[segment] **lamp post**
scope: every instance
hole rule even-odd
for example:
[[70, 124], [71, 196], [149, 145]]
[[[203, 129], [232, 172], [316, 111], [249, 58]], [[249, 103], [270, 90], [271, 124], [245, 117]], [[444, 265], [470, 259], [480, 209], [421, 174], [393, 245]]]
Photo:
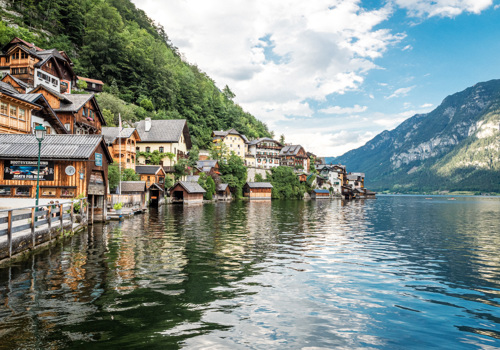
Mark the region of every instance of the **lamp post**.
[[39, 125], [35, 127], [35, 136], [39, 144], [38, 151], [37, 175], [36, 199], [36, 209], [34, 210], [38, 211], [39, 197], [39, 184], [40, 166], [41, 146], [41, 144], [46, 134], [46, 129], [41, 125]]

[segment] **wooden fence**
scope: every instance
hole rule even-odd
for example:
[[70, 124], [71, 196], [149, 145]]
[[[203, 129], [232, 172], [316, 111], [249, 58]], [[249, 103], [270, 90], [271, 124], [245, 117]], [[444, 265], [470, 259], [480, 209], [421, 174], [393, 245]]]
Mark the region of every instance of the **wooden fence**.
[[7, 235], [8, 253], [8, 258], [12, 257], [13, 253], [18, 251], [17, 247], [13, 247], [13, 238], [14, 234], [25, 230], [27, 235], [31, 235], [31, 243], [26, 249], [34, 249], [37, 245], [37, 233], [47, 230], [49, 236], [47, 240], [51, 240], [53, 232], [59, 229], [62, 231], [64, 227], [64, 220], [68, 224], [69, 219], [70, 229], [73, 233], [75, 218], [75, 204], [79, 204], [79, 213], [84, 223], [88, 221], [88, 206], [86, 198], [77, 200], [59, 203], [54, 205], [49, 204], [13, 209], [0, 210], [0, 238], [3, 242], [3, 237]]

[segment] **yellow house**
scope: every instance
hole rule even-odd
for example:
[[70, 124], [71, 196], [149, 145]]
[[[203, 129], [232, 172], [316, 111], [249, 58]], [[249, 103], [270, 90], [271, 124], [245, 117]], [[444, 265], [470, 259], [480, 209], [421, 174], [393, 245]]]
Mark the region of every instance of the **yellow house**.
[[213, 139], [213, 147], [217, 149], [224, 147], [224, 150], [229, 154], [233, 152], [240, 157], [245, 161], [246, 159], [247, 148], [248, 140], [245, 135], [241, 134], [233, 128], [227, 131], [213, 131], [212, 135]]
[[[135, 124], [135, 126], [140, 138], [136, 143], [137, 158], [138, 164], [147, 164], [147, 159], [138, 152], [152, 153], [155, 151], [165, 154], [160, 163], [168, 173], [172, 168], [180, 159], [187, 158], [187, 153], [191, 146], [191, 141], [186, 120], [182, 119], [170, 120], [153, 120], [147, 118]], [[173, 156], [171, 161], [166, 154], [170, 152]]]

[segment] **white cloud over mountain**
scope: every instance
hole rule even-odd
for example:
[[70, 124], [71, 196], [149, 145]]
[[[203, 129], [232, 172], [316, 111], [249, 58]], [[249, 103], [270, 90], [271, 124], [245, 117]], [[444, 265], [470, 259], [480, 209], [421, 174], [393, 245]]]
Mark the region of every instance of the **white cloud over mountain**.
[[463, 13], [471, 13], [478, 14], [485, 10], [493, 5], [493, 0], [394, 0], [394, 3], [403, 8], [408, 9], [411, 15], [421, 17], [421, 16], [430, 17], [438, 16], [441, 17], [455, 17]]

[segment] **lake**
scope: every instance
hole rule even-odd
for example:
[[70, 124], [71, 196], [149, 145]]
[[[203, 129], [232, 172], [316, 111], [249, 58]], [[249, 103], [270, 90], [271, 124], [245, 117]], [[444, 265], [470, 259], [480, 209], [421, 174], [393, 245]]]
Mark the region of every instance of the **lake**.
[[240, 201], [192, 206], [168, 206], [123, 222], [94, 227], [12, 266], [0, 268], [0, 333], [2, 348], [36, 349], [178, 349], [491, 349], [500, 348], [500, 197], [464, 197], [380, 196], [375, 200], [344, 202], [339, 200], [246, 202]]

